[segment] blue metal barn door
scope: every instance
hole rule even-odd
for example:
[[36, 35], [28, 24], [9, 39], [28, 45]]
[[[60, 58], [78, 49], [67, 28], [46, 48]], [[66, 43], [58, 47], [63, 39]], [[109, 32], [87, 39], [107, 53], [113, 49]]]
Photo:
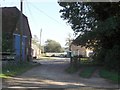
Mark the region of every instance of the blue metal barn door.
[[[20, 58], [20, 35], [15, 35], [15, 46], [14, 44], [15, 48], [15, 52], [17, 56], [17, 58]], [[25, 60], [25, 37], [23, 37], [22, 41], [23, 39], [22, 44], [22, 59]]]
[[20, 58], [20, 36], [16, 35], [15, 36], [15, 46], [14, 44], [15, 48], [15, 51], [17, 58]]
[[22, 41], [23, 39], [22, 44], [22, 56], [23, 60], [27, 59], [25, 58], [26, 56], [25, 51], [26, 49], [25, 48], [26, 44], [25, 46], [26, 41], [25, 43], [25, 37], [23, 37]]

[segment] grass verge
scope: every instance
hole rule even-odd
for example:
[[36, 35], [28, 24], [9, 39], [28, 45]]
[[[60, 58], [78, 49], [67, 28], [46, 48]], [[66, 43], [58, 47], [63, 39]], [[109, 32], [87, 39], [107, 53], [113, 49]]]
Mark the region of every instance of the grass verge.
[[38, 64], [35, 65], [28, 62], [24, 62], [15, 64], [9, 65], [7, 65], [2, 67], [2, 74], [0, 74], [0, 78], [10, 78], [11, 76], [15, 76], [20, 74], [36, 66]]
[[99, 73], [100, 76], [113, 82], [114, 83], [120, 83], [119, 80], [120, 82], [120, 74], [119, 76], [118, 72], [109, 71], [105, 69], [101, 69]]
[[86, 78], [90, 78], [95, 70], [95, 67], [84, 67], [83, 69], [79, 74], [81, 77]]
[[0, 78], [9, 78], [11, 77], [4, 74], [0, 74]]
[[57, 60], [55, 59], [59, 57], [41, 57], [37, 60]]
[[72, 67], [74, 66], [70, 66], [66, 69], [65, 70], [66, 72], [72, 74], [78, 71], [78, 68]]

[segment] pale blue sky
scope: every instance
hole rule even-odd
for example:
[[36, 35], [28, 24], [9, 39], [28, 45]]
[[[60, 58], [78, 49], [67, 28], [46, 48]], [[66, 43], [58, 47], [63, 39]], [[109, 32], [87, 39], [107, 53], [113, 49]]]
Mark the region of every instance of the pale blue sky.
[[[42, 46], [47, 39], [52, 39], [58, 41], [63, 47], [65, 44], [65, 40], [68, 36], [69, 33], [73, 34], [73, 32], [70, 26], [66, 24], [66, 20], [65, 22], [62, 18], [60, 18], [61, 13], [60, 15], [59, 11], [61, 7], [58, 5], [57, 0], [52, 0], [54, 1], [50, 0], [51, 1], [45, 0], [46, 1], [40, 0], [39, 1], [37, 0], [29, 2], [28, 1], [30, 0], [22, 0], [24, 1], [23, 6], [23, 12], [28, 18], [30, 27], [32, 34], [33, 35], [37, 35], [39, 39], [40, 37], [40, 29], [42, 29]], [[19, 1], [17, 0], [11, 0], [13, 2], [10, 2], [10, 0], [6, 0], [2, 0], [2, 5], [0, 6], [5, 7], [15, 6], [18, 7], [19, 10], [20, 6], [20, 0]]]

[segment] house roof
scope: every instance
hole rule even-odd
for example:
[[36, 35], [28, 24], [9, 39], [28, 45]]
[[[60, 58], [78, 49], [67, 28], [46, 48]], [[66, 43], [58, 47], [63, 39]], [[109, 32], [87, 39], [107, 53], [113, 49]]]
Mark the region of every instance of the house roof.
[[[18, 29], [17, 27], [18, 31], [17, 33], [20, 33], [20, 11], [16, 8], [18, 7], [2, 7], [2, 30], [3, 32], [12, 33], [16, 32], [16, 28], [18, 25]], [[29, 36], [30, 34], [30, 37], [32, 37], [29, 25], [27, 17], [23, 14], [22, 13], [23, 17], [23, 24], [24, 30], [23, 28], [23, 33], [24, 35], [26, 31]]]

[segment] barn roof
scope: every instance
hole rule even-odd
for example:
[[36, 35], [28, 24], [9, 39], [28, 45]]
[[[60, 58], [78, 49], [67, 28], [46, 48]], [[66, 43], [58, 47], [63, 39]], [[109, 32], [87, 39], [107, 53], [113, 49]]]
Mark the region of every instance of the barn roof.
[[[20, 13], [19, 9], [16, 8], [18, 7], [2, 7], [2, 32], [12, 33], [12, 35], [15, 31], [18, 24], [18, 29], [19, 27], [20, 22], [19, 24], [20, 18]], [[23, 26], [26, 22], [26, 26], [23, 27], [27, 29], [23, 29], [25, 30], [23, 32], [27, 32], [30, 36], [31, 37], [32, 37], [29, 25], [27, 17], [23, 14]], [[20, 33], [20, 29], [19, 29], [17, 33]], [[22, 33], [24, 34], [26, 33]]]

